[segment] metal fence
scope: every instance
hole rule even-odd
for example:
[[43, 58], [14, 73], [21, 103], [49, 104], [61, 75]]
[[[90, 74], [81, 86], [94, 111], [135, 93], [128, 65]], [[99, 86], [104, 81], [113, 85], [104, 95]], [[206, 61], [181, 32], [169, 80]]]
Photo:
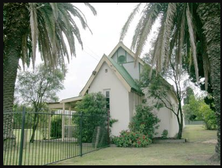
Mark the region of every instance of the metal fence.
[[79, 114], [55, 114], [40, 112], [39, 113], [33, 112], [26, 112], [23, 109], [23, 112], [3, 113], [3, 165], [45, 165], [54, 163], [63, 160], [83, 155], [90, 152], [109, 146], [109, 119], [108, 115], [84, 115], [83, 113]]
[[185, 125], [204, 125], [204, 121], [193, 121], [185, 120]]

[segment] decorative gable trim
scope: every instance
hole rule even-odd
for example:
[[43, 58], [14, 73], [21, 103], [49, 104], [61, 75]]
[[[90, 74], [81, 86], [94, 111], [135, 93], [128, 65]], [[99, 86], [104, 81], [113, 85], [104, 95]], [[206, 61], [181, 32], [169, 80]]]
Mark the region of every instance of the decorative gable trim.
[[[127, 47], [120, 41], [111, 52], [108, 56], [108, 57], [112, 58], [113, 57], [115, 52], [120, 48], [118, 47], [121, 47], [127, 52], [135, 59], [135, 54]], [[138, 62], [142, 65], [144, 65], [144, 63], [142, 59], [138, 57]]]

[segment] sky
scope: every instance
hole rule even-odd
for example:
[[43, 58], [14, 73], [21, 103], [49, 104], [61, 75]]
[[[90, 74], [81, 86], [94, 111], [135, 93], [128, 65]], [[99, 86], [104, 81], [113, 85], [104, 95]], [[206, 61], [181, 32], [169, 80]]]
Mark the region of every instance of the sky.
[[[80, 31], [84, 49], [82, 50], [79, 44], [76, 41], [76, 57], [72, 57], [71, 61], [67, 65], [68, 72], [65, 79], [64, 84], [64, 89], [57, 93], [59, 100], [67, 98], [74, 97], [78, 96], [80, 92], [83, 88], [87, 82], [92, 72], [96, 67], [103, 54], [109, 55], [115, 46], [118, 44], [121, 30], [128, 17], [135, 7], [137, 3], [91, 3], [97, 11], [97, 16], [93, 15], [88, 7], [81, 3], [74, 4], [84, 13], [87, 20], [87, 22], [93, 34], [88, 30], [84, 30], [76, 19]], [[139, 13], [138, 16], [134, 18], [134, 20], [123, 42], [129, 49], [130, 47], [133, 35], [139, 16]], [[36, 66], [41, 62], [40, 57], [38, 52], [37, 55]], [[146, 47], [147, 52], [151, 46], [148, 39]], [[151, 34], [154, 34], [155, 30], [151, 30]], [[157, 30], [157, 27], [153, 28]], [[152, 37], [148, 38], [152, 40]]]
[[[65, 98], [78, 96], [80, 92], [85, 85], [89, 78], [92, 72], [104, 54], [108, 55], [113, 49], [117, 44], [119, 40], [121, 29], [126, 21], [129, 15], [135, 6], [135, 3], [91, 3], [97, 11], [97, 15], [95, 17], [85, 5], [81, 4], [75, 4], [85, 15], [89, 26], [93, 33], [91, 35], [90, 31], [81, 29], [81, 36], [83, 43], [84, 50], [81, 50], [80, 45], [76, 46], [77, 48], [77, 56], [71, 60], [71, 61], [68, 65], [68, 73], [66, 79], [64, 83], [65, 89], [58, 93], [59, 98], [61, 99]], [[123, 41], [125, 45], [129, 47], [131, 41], [127, 39]]]

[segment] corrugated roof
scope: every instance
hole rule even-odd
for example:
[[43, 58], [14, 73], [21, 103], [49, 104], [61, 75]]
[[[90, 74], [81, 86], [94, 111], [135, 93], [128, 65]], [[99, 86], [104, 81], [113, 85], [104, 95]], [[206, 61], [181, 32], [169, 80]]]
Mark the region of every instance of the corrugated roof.
[[115, 62], [112, 58], [108, 57], [107, 57], [109, 60], [121, 75], [130, 86], [132, 89], [133, 90], [140, 94], [143, 94], [140, 88], [136, 83], [135, 81], [123, 66]]

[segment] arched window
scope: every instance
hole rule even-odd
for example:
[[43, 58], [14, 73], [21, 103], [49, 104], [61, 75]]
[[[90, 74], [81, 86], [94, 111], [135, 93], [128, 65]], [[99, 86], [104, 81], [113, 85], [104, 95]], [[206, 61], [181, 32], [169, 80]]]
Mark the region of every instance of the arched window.
[[126, 62], [126, 56], [122, 55], [121, 54], [118, 58], [118, 63], [122, 64]]

